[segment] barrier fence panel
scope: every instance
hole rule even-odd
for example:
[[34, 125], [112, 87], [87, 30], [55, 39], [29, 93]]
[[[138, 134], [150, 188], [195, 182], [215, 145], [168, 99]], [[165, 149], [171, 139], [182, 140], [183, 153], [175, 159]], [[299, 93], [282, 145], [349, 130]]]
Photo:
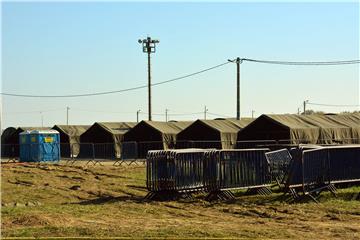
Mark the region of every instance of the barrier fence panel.
[[121, 159], [123, 160], [127, 160], [138, 159], [139, 157], [138, 151], [138, 147], [136, 142], [123, 142], [121, 148]]
[[174, 185], [175, 181], [174, 180], [173, 172], [175, 172], [175, 164], [174, 159], [168, 158], [168, 151], [149, 151], [146, 159], [147, 165], [146, 163], [147, 181], [147, 187], [149, 191], [173, 190], [175, 186]]
[[206, 186], [212, 191], [217, 190], [236, 189], [261, 187], [271, 185], [271, 176], [269, 166], [265, 154], [270, 149], [239, 149], [237, 150], [219, 150], [210, 152], [207, 156], [208, 159], [205, 162], [205, 177], [204, 181]]
[[180, 150], [176, 151], [171, 151], [171, 155], [175, 160], [176, 171], [175, 172], [175, 183], [177, 187], [176, 190], [180, 191], [183, 190], [200, 190], [204, 187], [203, 183], [204, 159], [204, 150]]
[[116, 152], [115, 148], [118, 147], [119, 151], [121, 149], [113, 143], [94, 143], [94, 151], [95, 159], [114, 159], [118, 157], [119, 159], [120, 155], [120, 151], [119, 153]]
[[275, 140], [246, 140], [242, 141], [237, 141], [236, 145], [236, 149], [244, 149], [261, 148], [268, 148], [269, 145], [276, 145], [277, 143], [277, 141]]
[[4, 158], [8, 158], [9, 160], [14, 159], [19, 157], [19, 155], [15, 151], [19, 149], [19, 145], [17, 144], [1, 144], [1, 157]]
[[328, 147], [328, 153], [330, 168], [331, 181], [334, 183], [360, 181], [360, 145], [355, 146], [333, 147]]
[[164, 146], [162, 141], [148, 141], [144, 142], [139, 142], [137, 143], [138, 153], [139, 158], [145, 159], [147, 155], [148, 151], [155, 150], [164, 150]]
[[183, 150], [171, 150], [149, 151], [146, 159], [147, 167], [147, 187], [149, 191], [173, 191], [171, 190], [180, 191], [195, 191], [203, 189], [203, 172], [204, 168], [203, 164], [204, 158], [204, 152], [207, 150], [189, 149], [185, 149]]
[[314, 149], [312, 150], [307, 150], [303, 151], [302, 162], [303, 187], [304, 193], [309, 192], [312, 188], [316, 188], [324, 186], [329, 185], [331, 180], [330, 171], [330, 164], [327, 149]]
[[[80, 150], [79, 154], [76, 157], [76, 159], [95, 159], [95, 155], [94, 144], [92, 143], [81, 143], [77, 145], [79, 145]], [[74, 144], [73, 147], [74, 149]]]
[[282, 150], [278, 150], [265, 153], [265, 155], [270, 165], [272, 179], [277, 181], [278, 185], [284, 184], [288, 177], [290, 172], [290, 168], [292, 164], [292, 157], [288, 150], [286, 149], [280, 149]]
[[72, 156], [72, 148], [71, 144], [67, 143], [60, 143], [60, 147], [61, 145], [60, 149], [61, 151], [60, 156], [63, 158], [71, 158]]

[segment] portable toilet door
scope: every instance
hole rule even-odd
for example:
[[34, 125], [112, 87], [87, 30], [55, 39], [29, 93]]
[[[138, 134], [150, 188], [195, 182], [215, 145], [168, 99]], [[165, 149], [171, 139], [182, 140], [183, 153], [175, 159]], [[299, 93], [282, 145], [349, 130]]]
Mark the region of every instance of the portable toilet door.
[[50, 162], [56, 162], [60, 160], [60, 141], [59, 132], [55, 130], [34, 130], [28, 133], [24, 133], [24, 135], [29, 135], [25, 139], [22, 135], [20, 138], [20, 150], [23, 154], [23, 156], [20, 156], [20, 161], [31, 162], [39, 162], [43, 161]]
[[19, 153], [20, 161], [23, 162], [30, 162], [32, 158], [31, 156], [30, 135], [30, 131], [25, 131], [19, 134], [19, 138], [20, 154]]

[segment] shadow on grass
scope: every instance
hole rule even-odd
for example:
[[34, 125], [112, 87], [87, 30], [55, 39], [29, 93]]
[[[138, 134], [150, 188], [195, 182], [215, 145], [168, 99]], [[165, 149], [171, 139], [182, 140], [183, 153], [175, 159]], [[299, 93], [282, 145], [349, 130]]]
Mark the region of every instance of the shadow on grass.
[[143, 197], [131, 195], [127, 195], [123, 196], [119, 196], [117, 197], [111, 196], [99, 196], [96, 198], [83, 201], [77, 203], [73, 203], [73, 204], [86, 205], [95, 205], [111, 203], [126, 201], [131, 201], [135, 203], [139, 203], [143, 202]]

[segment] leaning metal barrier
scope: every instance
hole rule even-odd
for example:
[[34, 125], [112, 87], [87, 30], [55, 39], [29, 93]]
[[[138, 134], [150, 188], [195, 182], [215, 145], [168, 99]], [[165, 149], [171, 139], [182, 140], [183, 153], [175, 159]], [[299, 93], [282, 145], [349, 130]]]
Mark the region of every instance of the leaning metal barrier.
[[308, 195], [316, 201], [316, 200], [312, 193], [318, 193], [324, 189], [327, 189], [334, 193], [336, 189], [332, 184], [351, 182], [360, 182], [360, 145], [345, 145], [341, 146], [321, 147], [312, 145], [306, 146], [307, 145], [294, 148], [290, 150], [293, 160], [289, 169], [285, 190], [290, 192], [294, 197], [298, 197], [298, 191], [300, 190], [304, 195]]
[[273, 181], [274, 180], [276, 180], [277, 184], [280, 186], [284, 184], [288, 178], [290, 172], [290, 168], [292, 164], [292, 157], [288, 150], [286, 149], [281, 149], [279, 150], [273, 151], [265, 153], [265, 155], [270, 165], [271, 173]]
[[271, 176], [269, 166], [265, 154], [270, 149], [238, 149], [234, 150], [217, 150], [206, 153], [206, 157], [204, 175], [204, 186], [210, 191], [215, 191], [248, 188], [257, 188], [269, 186], [271, 183]]

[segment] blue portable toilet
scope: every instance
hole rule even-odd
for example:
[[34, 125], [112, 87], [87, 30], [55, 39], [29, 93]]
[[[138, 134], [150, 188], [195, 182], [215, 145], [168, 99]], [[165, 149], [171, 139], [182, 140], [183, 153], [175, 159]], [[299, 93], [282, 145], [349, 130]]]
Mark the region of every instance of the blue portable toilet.
[[31, 131], [26, 131], [19, 134], [20, 156], [20, 162], [39, 162], [43, 161], [52, 162], [56, 162], [60, 160], [60, 136], [58, 131], [54, 130], [35, 130]]

